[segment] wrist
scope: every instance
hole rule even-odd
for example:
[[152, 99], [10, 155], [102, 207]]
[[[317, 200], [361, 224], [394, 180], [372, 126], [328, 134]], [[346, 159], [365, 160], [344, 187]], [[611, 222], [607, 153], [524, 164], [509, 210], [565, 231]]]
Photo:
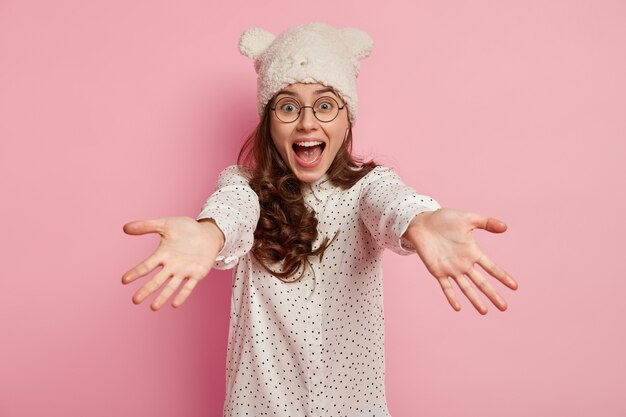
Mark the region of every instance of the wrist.
[[215, 239], [218, 243], [219, 248], [218, 253], [222, 251], [225, 243], [225, 235], [219, 227], [213, 218], [206, 218], [198, 220], [198, 223], [204, 230], [208, 232], [211, 237]]
[[410, 221], [407, 231], [411, 229], [419, 228], [420, 227], [425, 223], [427, 223], [432, 215], [433, 215], [434, 211], [424, 211], [419, 213]]

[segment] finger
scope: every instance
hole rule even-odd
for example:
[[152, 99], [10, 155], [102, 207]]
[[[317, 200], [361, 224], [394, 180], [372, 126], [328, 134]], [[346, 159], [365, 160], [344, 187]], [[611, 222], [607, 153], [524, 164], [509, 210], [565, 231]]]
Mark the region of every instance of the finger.
[[132, 235], [142, 235], [148, 233], [157, 233], [162, 234], [165, 227], [165, 219], [161, 218], [162, 219], [148, 220], [142, 220], [130, 222], [124, 225], [123, 229], [125, 233]]
[[473, 287], [464, 275], [455, 276], [452, 277], [465, 295], [479, 312], [481, 314], [487, 314], [488, 311], [480, 299], [477, 292], [475, 291]]
[[471, 219], [472, 224], [477, 228], [486, 230], [493, 233], [501, 233], [506, 231], [508, 227], [505, 223], [493, 217], [488, 217], [475, 213], [470, 213]]
[[169, 281], [165, 287], [151, 305], [151, 309], [154, 311], [158, 311], [166, 302], [175, 291], [176, 291], [183, 280], [183, 278], [179, 276], [174, 275]]
[[506, 310], [507, 306], [506, 302], [481, 273], [472, 267], [466, 274], [472, 281], [492, 302], [497, 307], [502, 311]]
[[461, 311], [461, 306], [456, 297], [452, 286], [449, 281], [448, 277], [439, 277], [437, 279], [449, 303], [455, 311]]
[[486, 255], [482, 253], [482, 256], [476, 262], [486, 271], [505, 285], [514, 290], [518, 289], [518, 283], [507, 273], [494, 262]]
[[158, 290], [167, 279], [169, 279], [172, 274], [170, 270], [164, 268], [153, 278], [137, 291], [133, 297], [133, 302], [136, 304], [143, 302], [147, 297]]
[[179, 293], [176, 297], [172, 305], [176, 308], [183, 304], [192, 292], [195, 287], [199, 282], [199, 280], [194, 278], [189, 278]]
[[159, 255], [155, 252], [140, 264], [128, 271], [122, 276], [122, 284], [128, 284], [136, 279], [146, 275], [158, 267], [161, 263]]

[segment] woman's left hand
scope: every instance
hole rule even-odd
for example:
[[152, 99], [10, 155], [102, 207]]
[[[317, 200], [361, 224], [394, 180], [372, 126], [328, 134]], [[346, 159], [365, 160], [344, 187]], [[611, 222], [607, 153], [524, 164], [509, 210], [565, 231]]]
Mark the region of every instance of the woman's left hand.
[[490, 283], [474, 266], [477, 262], [488, 273], [513, 290], [518, 288], [517, 282], [483, 253], [476, 243], [472, 233], [475, 228], [482, 229], [495, 233], [501, 233], [507, 230], [507, 225], [497, 219], [450, 208], [441, 208], [435, 211], [423, 212], [416, 216], [403, 236], [413, 244], [418, 254], [431, 274], [437, 279], [450, 305], [458, 312], [461, 308], [448, 277], [452, 278], [478, 311], [483, 315], [488, 312], [468, 278], [502, 311], [506, 310], [507, 304]]

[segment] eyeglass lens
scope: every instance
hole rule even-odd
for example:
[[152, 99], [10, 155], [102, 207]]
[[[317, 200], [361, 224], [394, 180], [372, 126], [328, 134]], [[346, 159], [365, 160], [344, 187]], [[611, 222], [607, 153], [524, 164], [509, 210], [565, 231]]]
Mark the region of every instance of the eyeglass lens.
[[[288, 123], [292, 122], [298, 119], [303, 108], [309, 108], [312, 106], [301, 106], [298, 101], [291, 97], [284, 97], [276, 102], [274, 109], [277, 117], [282, 121]], [[328, 122], [333, 120], [337, 115], [339, 111], [339, 104], [332, 97], [323, 96], [316, 100], [312, 107], [315, 117], [322, 122]]]

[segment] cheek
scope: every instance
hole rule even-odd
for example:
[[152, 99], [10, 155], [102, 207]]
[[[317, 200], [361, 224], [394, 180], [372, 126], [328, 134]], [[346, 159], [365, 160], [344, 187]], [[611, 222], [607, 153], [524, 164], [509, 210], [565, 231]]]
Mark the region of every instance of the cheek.
[[282, 159], [286, 162], [288, 161], [288, 150], [285, 146], [286, 141], [284, 139], [284, 132], [281, 132], [281, 130], [270, 127], [270, 132], [273, 144], [275, 149]]
[[338, 152], [341, 147], [344, 146], [344, 138], [340, 131], [335, 137], [337, 139], [333, 141], [332, 140], [329, 151], [331, 158], [334, 158]]
[[337, 154], [340, 149], [345, 146], [345, 143], [347, 139], [347, 135], [349, 130], [349, 126], [346, 122], [345, 126], [343, 123], [334, 133], [334, 137], [337, 139], [334, 142], [332, 147], [333, 157]]
[[332, 156], [333, 158], [337, 155], [338, 151], [342, 148], [343, 144], [342, 142], [338, 142], [334, 147], [333, 145], [332, 152]]
[[286, 130], [279, 127], [274, 126], [270, 126], [270, 132], [274, 145], [279, 149], [284, 148], [284, 144], [288, 141], [289, 134]]
[[336, 139], [336, 141], [334, 141], [340, 145], [336, 148], [338, 148], [342, 146], [343, 142], [345, 142], [347, 135], [349, 126], [345, 125], [340, 125], [336, 130], [333, 134], [333, 135]]
[[272, 144], [273, 142], [274, 148], [279, 155], [285, 160], [286, 160], [286, 156], [284, 146], [281, 146], [281, 144], [275, 140], [273, 138]]

